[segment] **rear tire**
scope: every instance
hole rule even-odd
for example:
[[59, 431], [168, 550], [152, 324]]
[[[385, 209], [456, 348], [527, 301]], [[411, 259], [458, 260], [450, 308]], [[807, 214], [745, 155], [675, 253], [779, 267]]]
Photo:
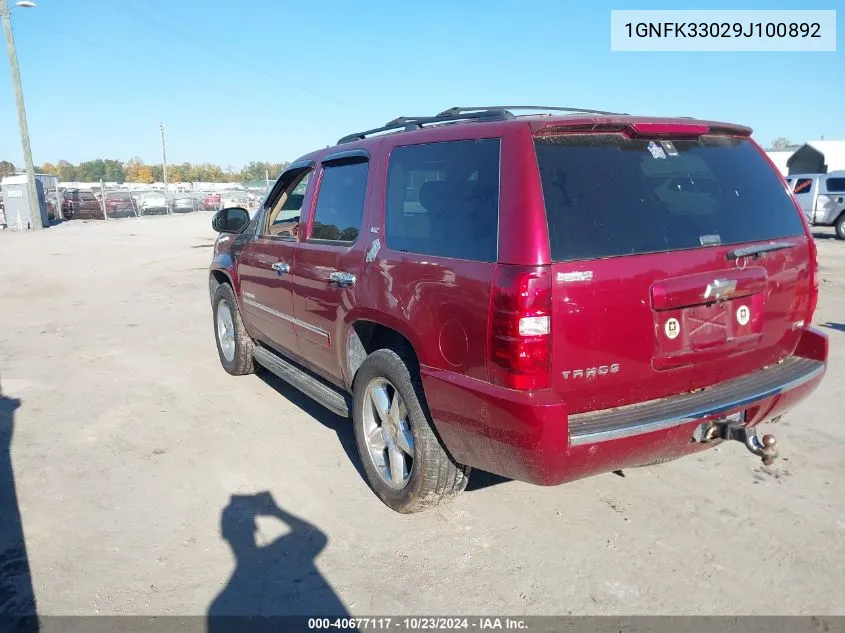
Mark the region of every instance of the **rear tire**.
[[837, 219], [834, 225], [835, 229], [836, 237], [841, 240], [845, 240], [845, 213], [842, 213]]
[[399, 513], [413, 513], [425, 510], [452, 499], [467, 487], [470, 468], [454, 462], [436, 435], [425, 400], [420, 379], [414, 364], [392, 349], [380, 349], [369, 355], [357, 371], [353, 393], [353, 423], [356, 442], [368, 483], [377, 496], [389, 507]]
[[231, 375], [247, 375], [255, 372], [256, 366], [253, 354], [254, 344], [243, 323], [232, 287], [228, 284], [220, 284], [214, 292], [212, 303], [214, 330], [218, 353], [223, 368]]

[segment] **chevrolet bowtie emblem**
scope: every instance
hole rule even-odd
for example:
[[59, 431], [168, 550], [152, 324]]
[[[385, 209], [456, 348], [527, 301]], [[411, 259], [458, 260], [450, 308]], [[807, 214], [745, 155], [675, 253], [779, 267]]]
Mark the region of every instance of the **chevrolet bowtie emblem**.
[[723, 299], [735, 292], [737, 283], [736, 280], [722, 279], [717, 279], [707, 285], [703, 297], [705, 299], [718, 300]]

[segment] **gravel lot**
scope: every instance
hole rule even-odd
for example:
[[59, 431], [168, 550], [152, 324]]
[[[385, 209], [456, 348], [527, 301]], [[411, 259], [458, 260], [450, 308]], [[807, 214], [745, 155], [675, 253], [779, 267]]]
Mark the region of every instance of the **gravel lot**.
[[605, 475], [554, 488], [542, 488], [476, 473], [470, 489], [455, 504], [428, 514], [402, 517], [382, 506], [360, 477], [351, 426], [272, 377], [229, 377], [219, 365], [213, 341], [206, 274], [213, 238], [209, 214], [102, 222], [71, 222], [37, 233], [0, 232], [0, 613], [24, 610], [32, 591], [41, 614], [201, 614], [226, 612], [392, 614], [845, 614], [845, 270], [845, 246], [828, 231], [817, 232], [823, 281], [816, 321], [832, 338], [829, 373], [817, 393], [774, 428], [783, 458], [767, 468], [737, 443], [664, 465]]

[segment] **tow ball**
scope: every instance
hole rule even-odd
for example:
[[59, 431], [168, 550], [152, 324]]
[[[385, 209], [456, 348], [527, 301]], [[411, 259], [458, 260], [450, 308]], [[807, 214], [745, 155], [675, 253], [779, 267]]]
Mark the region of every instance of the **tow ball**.
[[777, 441], [774, 435], [768, 434], [759, 437], [755, 427], [747, 427], [741, 422], [718, 420], [699, 425], [693, 436], [696, 441], [707, 443], [723, 440], [733, 440], [741, 442], [753, 454], [761, 458], [764, 465], [770, 466], [778, 455], [776, 446]]

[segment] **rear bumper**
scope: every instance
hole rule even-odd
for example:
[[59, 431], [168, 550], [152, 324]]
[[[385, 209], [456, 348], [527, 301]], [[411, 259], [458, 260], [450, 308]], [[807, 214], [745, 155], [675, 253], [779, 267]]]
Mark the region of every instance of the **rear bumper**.
[[543, 485], [554, 485], [598, 473], [636, 466], [662, 459], [670, 459], [709, 448], [714, 445], [692, 441], [693, 432], [701, 423], [744, 410], [748, 427], [783, 414], [812, 393], [825, 373], [828, 350], [827, 336], [811, 328], [805, 330], [794, 355], [778, 365], [696, 392], [609, 410], [569, 416], [565, 403], [553, 392], [522, 392], [505, 389], [455, 373], [422, 367], [421, 372], [427, 400], [438, 432], [449, 451], [459, 462], [508, 477]]

